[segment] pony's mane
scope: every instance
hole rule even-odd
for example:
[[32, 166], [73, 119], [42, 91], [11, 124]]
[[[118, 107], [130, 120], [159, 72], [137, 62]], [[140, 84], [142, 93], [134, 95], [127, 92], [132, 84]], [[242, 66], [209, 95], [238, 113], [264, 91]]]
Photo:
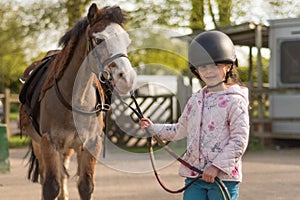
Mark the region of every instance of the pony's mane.
[[[77, 22], [73, 28], [66, 32], [64, 36], [61, 37], [58, 44], [63, 47], [63, 48], [67, 46], [67, 45], [71, 39], [74, 39], [74, 41], [79, 41], [80, 36], [84, 33], [84, 31], [87, 27], [88, 26], [88, 22], [86, 18], [86, 17], [78, 21]], [[75, 43], [74, 45], [76, 45]]]

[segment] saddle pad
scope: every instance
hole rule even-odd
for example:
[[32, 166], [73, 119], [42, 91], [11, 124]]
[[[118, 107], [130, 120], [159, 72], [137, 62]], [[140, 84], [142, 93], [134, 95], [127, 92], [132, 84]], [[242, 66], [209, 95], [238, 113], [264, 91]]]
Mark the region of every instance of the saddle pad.
[[41, 87], [37, 88], [36, 89], [37, 85], [42, 85], [41, 82], [43, 82], [45, 78], [41, 78], [46, 76], [50, 63], [56, 56], [58, 54], [54, 54], [43, 59], [42, 61], [34, 70], [30, 75], [24, 84], [20, 92], [19, 97], [19, 101], [23, 104], [29, 104], [29, 106], [32, 99], [33, 94], [38, 90], [39, 90], [38, 93], [40, 93]]

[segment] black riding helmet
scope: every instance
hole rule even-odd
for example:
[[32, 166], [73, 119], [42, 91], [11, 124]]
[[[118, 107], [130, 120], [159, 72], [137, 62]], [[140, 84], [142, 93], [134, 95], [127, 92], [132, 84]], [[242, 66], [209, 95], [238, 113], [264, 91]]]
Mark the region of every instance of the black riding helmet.
[[[236, 56], [234, 45], [230, 38], [225, 34], [219, 31], [208, 31], [199, 34], [193, 39], [189, 47], [188, 56], [189, 65], [191, 72], [197, 76], [200, 80], [200, 77], [197, 71], [197, 67], [206, 65], [211, 64], [226, 63], [238, 66], [238, 62]], [[231, 77], [231, 69], [226, 75], [225, 83], [230, 75]]]

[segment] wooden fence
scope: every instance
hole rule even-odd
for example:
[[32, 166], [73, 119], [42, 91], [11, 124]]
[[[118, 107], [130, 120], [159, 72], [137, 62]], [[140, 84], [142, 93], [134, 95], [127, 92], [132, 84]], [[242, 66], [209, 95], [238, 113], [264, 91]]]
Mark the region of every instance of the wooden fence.
[[11, 94], [10, 89], [6, 88], [4, 94], [0, 94], [0, 101], [2, 101], [3, 105], [3, 119], [1, 119], [0, 123], [4, 123], [7, 124], [7, 137], [9, 138], [11, 136], [10, 123], [10, 112], [11, 104], [14, 103], [19, 103], [19, 95], [17, 94]]
[[[250, 120], [252, 125], [251, 128], [251, 132], [252, 134], [261, 138], [284, 139], [300, 139], [300, 129], [298, 133], [292, 132], [290, 133], [286, 132], [282, 133], [272, 129], [272, 124], [278, 122], [295, 122], [300, 123], [300, 116], [294, 117], [276, 117], [272, 116], [269, 112], [270, 100], [270, 95], [300, 95], [300, 88], [275, 88], [264, 87], [260, 88], [251, 88], [251, 101], [252, 109], [250, 113]], [[299, 107], [294, 108], [300, 110], [300, 105]], [[284, 107], [288, 105], [286, 105], [280, 105]]]

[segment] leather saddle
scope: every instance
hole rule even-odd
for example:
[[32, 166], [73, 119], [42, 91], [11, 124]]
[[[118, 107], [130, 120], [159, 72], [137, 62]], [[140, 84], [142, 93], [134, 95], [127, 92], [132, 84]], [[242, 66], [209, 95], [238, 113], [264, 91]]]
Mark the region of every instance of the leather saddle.
[[31, 71], [29, 76], [25, 79], [22, 78], [23, 82], [25, 80], [25, 82], [19, 94], [19, 101], [26, 106], [26, 113], [31, 119], [36, 129], [38, 128], [34, 124], [34, 122], [37, 119], [39, 111], [39, 95], [40, 97], [42, 87], [48, 74], [50, 64], [53, 61], [57, 54], [53, 54], [53, 55], [43, 58], [37, 66]]

